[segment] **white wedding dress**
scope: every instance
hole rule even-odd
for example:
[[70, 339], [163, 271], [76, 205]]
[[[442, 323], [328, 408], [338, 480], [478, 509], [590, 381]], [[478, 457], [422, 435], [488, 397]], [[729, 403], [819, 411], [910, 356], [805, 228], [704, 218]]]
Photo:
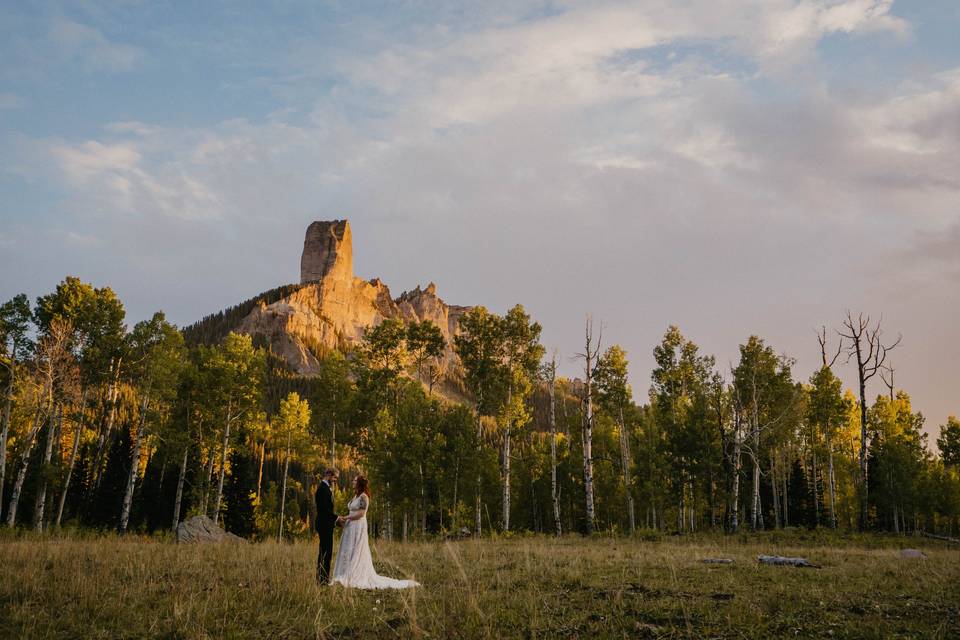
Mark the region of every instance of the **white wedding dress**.
[[351, 517], [361, 516], [357, 519], [347, 520], [344, 524], [338, 552], [335, 561], [332, 583], [338, 583], [348, 587], [364, 589], [400, 589], [419, 586], [415, 580], [400, 580], [378, 575], [373, 566], [368, 537], [366, 512], [369, 507], [369, 497], [362, 494], [353, 499], [348, 505]]

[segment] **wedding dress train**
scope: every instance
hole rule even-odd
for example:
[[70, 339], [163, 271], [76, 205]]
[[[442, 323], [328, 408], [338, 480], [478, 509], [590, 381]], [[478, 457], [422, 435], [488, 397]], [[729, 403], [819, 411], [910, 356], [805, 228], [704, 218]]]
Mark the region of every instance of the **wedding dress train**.
[[364, 589], [399, 589], [420, 586], [415, 580], [400, 580], [378, 575], [373, 566], [368, 537], [366, 514], [369, 504], [369, 497], [362, 493], [349, 502], [350, 515], [354, 517], [361, 512], [359, 519], [347, 520], [344, 524], [338, 552], [335, 561], [332, 583], [338, 583], [348, 587]]

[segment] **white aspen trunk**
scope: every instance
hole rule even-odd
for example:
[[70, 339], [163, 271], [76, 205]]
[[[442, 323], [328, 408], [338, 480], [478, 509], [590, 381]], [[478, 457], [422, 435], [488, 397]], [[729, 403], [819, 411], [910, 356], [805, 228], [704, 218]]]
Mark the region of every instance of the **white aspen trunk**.
[[108, 405], [107, 420], [99, 435], [97, 449], [94, 460], [93, 469], [93, 482], [91, 486], [94, 488], [98, 487], [102, 477], [102, 461], [108, 436], [112, 431], [115, 420], [119, 381], [122, 357], [115, 362], [111, 361], [111, 380], [108, 386], [107, 401]]
[[[46, 502], [47, 484], [46, 475], [45, 471], [42, 475], [35, 500], [33, 519], [33, 526], [36, 531], [42, 532], [43, 528]], [[48, 426], [44, 454], [41, 469], [45, 470], [50, 464], [52, 456], [54, 438], [59, 425], [62, 424], [63, 405], [59, 403], [53, 411], [58, 415], [56, 420], [51, 419]]]
[[335, 469], [336, 465], [336, 420], [331, 420], [331, 438], [330, 461], [330, 466]]
[[2, 431], [0, 431], [0, 515], [3, 511], [3, 492], [2, 488], [5, 487], [5, 478], [7, 451], [7, 446], [12, 410], [12, 402], [15, 382], [16, 366], [16, 362], [11, 358], [10, 369], [10, 375], [5, 396]]
[[819, 528], [820, 520], [820, 512], [819, 489], [817, 461], [816, 452], [814, 452], [812, 456], [813, 493], [815, 512], [815, 525]]
[[510, 423], [513, 421], [508, 419], [507, 425], [504, 432], [502, 451], [502, 485], [503, 531], [509, 531], [510, 525], [510, 457], [511, 435]]
[[550, 407], [549, 412], [551, 454], [551, 499], [552, 503], [556, 535], [558, 536], [562, 535], [561, 516], [557, 480], [557, 438], [556, 423], [555, 400], [555, 373], [551, 373], [549, 388]]
[[[476, 488], [475, 513], [475, 534], [478, 538], [482, 532], [481, 492], [482, 482], [482, 474], [478, 469]], [[483, 435], [481, 410], [482, 404], [482, 393], [478, 396], [477, 405], [477, 436], [478, 448], [481, 444]]]
[[783, 474], [782, 481], [782, 486], [783, 506], [782, 504], [784, 519], [784, 526], [790, 526], [789, 519], [788, 478], [787, 474]]
[[421, 502], [420, 506], [421, 530], [421, 535], [426, 535], [426, 529], [427, 515], [425, 495], [425, 483], [422, 465], [422, 463], [418, 465], [420, 478], [420, 494]]
[[208, 451], [208, 455], [207, 468], [204, 477], [205, 484], [204, 488], [201, 511], [205, 515], [209, 515], [208, 509], [210, 492], [212, 487], [213, 469], [215, 456], [212, 447]]
[[67, 495], [76, 461], [78, 454], [79, 444], [84, 431], [85, 419], [85, 411], [87, 392], [86, 386], [81, 394], [80, 413], [78, 421], [67, 472], [59, 498], [56, 517], [54, 527], [58, 529], [60, 528]]
[[119, 529], [121, 535], [127, 531], [134, 493], [137, 475], [139, 470], [141, 445], [145, 429], [146, 415], [149, 404], [149, 395], [145, 393], [141, 406], [141, 414], [135, 437], [133, 451], [131, 455], [131, 465], [123, 501]]
[[290, 453], [290, 438], [288, 433], [288, 445], [286, 451], [283, 480], [282, 483], [281, 507], [278, 531], [278, 542], [282, 541], [283, 528], [285, 509], [285, 505], [287, 482]]
[[259, 501], [261, 494], [262, 482], [263, 470], [265, 458], [265, 441], [261, 445], [258, 475], [257, 490], [257, 500]]
[[405, 543], [407, 542], [408, 526], [408, 514], [405, 508], [403, 512], [402, 531], [402, 542]]
[[752, 449], [751, 456], [753, 463], [753, 478], [751, 504], [751, 527], [754, 532], [758, 529], [758, 523], [762, 528], [762, 516], [760, 512], [760, 474], [759, 449], [760, 431], [759, 412], [755, 374], [754, 371], [751, 385], [752, 397], [751, 407], [752, 415], [751, 429], [752, 437]]
[[776, 452], [772, 451], [770, 458], [770, 482], [772, 493], [774, 516], [774, 521], [775, 529], [779, 529], [781, 520], [780, 501], [776, 484], [775, 462]]
[[[456, 464], [453, 491], [451, 522], [451, 529], [459, 536], [459, 531], [457, 530], [458, 496], [458, 490], [459, 474], [460, 460], [458, 456]], [[442, 516], [442, 509], [441, 511], [441, 518]]]
[[593, 474], [592, 443], [593, 413], [592, 383], [593, 371], [593, 358], [596, 352], [591, 352], [592, 344], [592, 330], [588, 326], [586, 343], [585, 392], [585, 413], [583, 429], [583, 466], [585, 497], [585, 505], [587, 533], [593, 533], [595, 520]]
[[752, 489], [750, 514], [751, 524], [751, 529], [755, 532], [758, 528], [759, 497], [760, 481], [760, 469], [758, 457], [755, 450], [751, 455], [752, 463]]
[[629, 531], [632, 536], [636, 530], [634, 500], [630, 485], [630, 473], [631, 461], [629, 440], [629, 436], [625, 422], [623, 407], [619, 407], [619, 422], [622, 475], [626, 497]]
[[217, 490], [214, 505], [214, 523], [219, 522], [221, 500], [225, 477], [225, 468], [229, 445], [229, 438], [232, 419], [232, 397], [228, 402], [228, 408], [223, 441]]
[[25, 450], [21, 455], [21, 466], [18, 472], [11, 496], [11, 500], [8, 506], [7, 526], [11, 528], [15, 525], [18, 506], [21, 493], [29, 465], [29, 460], [32, 449], [35, 443], [36, 436], [43, 423], [45, 416], [43, 410], [38, 407], [35, 415], [34, 424], [30, 432], [27, 434]]
[[[761, 497], [759, 489], [756, 492], [756, 514], [757, 524], [760, 530], [765, 529]], [[758, 488], [759, 486], [759, 477], [758, 479]]]
[[711, 472], [710, 486], [709, 491], [710, 489], [710, 523], [711, 529], [715, 529], [717, 525], [717, 516], [716, 493], [716, 482]]
[[739, 531], [739, 508], [740, 486], [740, 473], [742, 465], [742, 443], [739, 422], [735, 427], [733, 460], [731, 465], [732, 469], [731, 488], [730, 529], [734, 534]]
[[754, 380], [753, 391], [753, 401], [752, 405], [753, 417], [752, 427], [753, 439], [753, 450], [751, 455], [753, 463], [753, 478], [751, 506], [751, 526], [753, 531], [763, 528], [760, 497], [760, 477], [761, 473], [759, 455], [760, 457], [760, 426], [758, 412], [758, 402], [756, 396], [756, 385]]
[[681, 483], [681, 490], [679, 498], [677, 517], [677, 528], [680, 533], [685, 533], [686, 514], [685, 499], [686, 487], [685, 483]]
[[183, 488], [187, 471], [188, 454], [190, 446], [185, 446], [181, 461], [176, 493], [173, 516], [172, 529], [175, 533], [180, 520], [180, 515], [182, 502]]
[[830, 504], [830, 525], [832, 529], [836, 529], [837, 527], [836, 502], [834, 464], [832, 444], [828, 438], [828, 452], [829, 454], [828, 465]]

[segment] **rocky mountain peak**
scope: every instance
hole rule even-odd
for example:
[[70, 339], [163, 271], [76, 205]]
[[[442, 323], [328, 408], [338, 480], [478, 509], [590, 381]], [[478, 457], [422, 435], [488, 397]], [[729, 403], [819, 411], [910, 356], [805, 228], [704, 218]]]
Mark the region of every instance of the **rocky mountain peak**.
[[303, 250], [301, 257], [301, 284], [319, 281], [326, 278], [350, 281], [353, 277], [352, 235], [348, 221], [344, 220], [316, 221], [308, 226], [305, 236]]
[[449, 305], [437, 296], [435, 283], [431, 282], [424, 288], [418, 287], [393, 298], [387, 285], [379, 277], [366, 280], [353, 275], [352, 234], [347, 220], [315, 221], [307, 227], [301, 259], [301, 287], [271, 303], [255, 306], [234, 330], [265, 338], [274, 353], [283, 358], [293, 370], [303, 375], [312, 375], [318, 371], [320, 349], [346, 349], [360, 342], [366, 330], [388, 318], [396, 318], [408, 322], [429, 320], [438, 326], [449, 344], [445, 359], [447, 366], [457, 361], [452, 349], [452, 339], [459, 331], [459, 319], [470, 307]]

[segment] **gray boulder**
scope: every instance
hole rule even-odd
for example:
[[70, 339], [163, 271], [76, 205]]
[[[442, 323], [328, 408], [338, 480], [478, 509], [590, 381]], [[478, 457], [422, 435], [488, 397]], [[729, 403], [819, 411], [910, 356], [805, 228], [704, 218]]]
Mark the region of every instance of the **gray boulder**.
[[248, 543], [245, 539], [230, 533], [226, 532], [207, 516], [201, 515], [182, 521], [176, 528], [177, 543]]

